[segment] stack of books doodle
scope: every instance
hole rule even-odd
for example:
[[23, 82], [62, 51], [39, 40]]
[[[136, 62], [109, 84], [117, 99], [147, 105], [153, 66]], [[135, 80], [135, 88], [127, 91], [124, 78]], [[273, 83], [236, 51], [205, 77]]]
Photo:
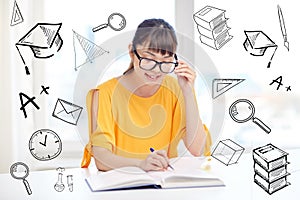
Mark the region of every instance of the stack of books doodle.
[[193, 16], [195, 23], [196, 21], [198, 32], [200, 33], [200, 37], [199, 37], [201, 42], [217, 50], [218, 50], [228, 42], [232, 37], [229, 33], [229, 29], [230, 29], [227, 25], [227, 20], [228, 20], [225, 16], [225, 10], [223, 10], [210, 6], [206, 6], [199, 11], [194, 14]]
[[291, 184], [287, 182], [287, 176], [291, 174], [287, 172], [287, 167], [289, 163], [287, 160], [287, 153], [271, 144], [267, 144], [267, 145], [257, 148], [253, 150], [254, 168], [254, 182], [257, 184], [267, 192], [271, 194], [287, 186]]

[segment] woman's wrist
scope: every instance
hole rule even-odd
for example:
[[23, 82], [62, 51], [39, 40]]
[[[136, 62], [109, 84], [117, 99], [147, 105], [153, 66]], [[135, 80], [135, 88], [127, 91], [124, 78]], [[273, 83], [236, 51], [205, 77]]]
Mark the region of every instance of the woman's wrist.
[[187, 87], [184, 89], [182, 91], [183, 96], [186, 97], [194, 96], [194, 90], [192, 86], [188, 86], [190, 87]]

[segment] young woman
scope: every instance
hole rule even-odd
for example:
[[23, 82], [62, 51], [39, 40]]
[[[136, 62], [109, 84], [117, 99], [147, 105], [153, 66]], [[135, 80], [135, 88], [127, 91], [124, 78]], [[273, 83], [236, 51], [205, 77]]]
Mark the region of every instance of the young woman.
[[[130, 66], [122, 76], [114, 78], [100, 85], [89, 92], [87, 99], [88, 111], [92, 110], [92, 100], [96, 99], [97, 121], [92, 125], [91, 111], [89, 114], [90, 130], [89, 142], [85, 149], [82, 167], [88, 167], [92, 156], [94, 157], [97, 168], [104, 171], [125, 166], [137, 166], [146, 171], [155, 170], [164, 170], [169, 166], [169, 158], [178, 156], [177, 146], [181, 138], [190, 153], [195, 156], [208, 155], [211, 143], [208, 131], [201, 121], [193, 89], [196, 73], [184, 61], [178, 60], [176, 53], [177, 41], [174, 29], [168, 23], [161, 19], [149, 19], [142, 22], [138, 27], [132, 42], [129, 46], [129, 53], [131, 60]], [[176, 75], [177, 79], [167, 75], [172, 73]]]

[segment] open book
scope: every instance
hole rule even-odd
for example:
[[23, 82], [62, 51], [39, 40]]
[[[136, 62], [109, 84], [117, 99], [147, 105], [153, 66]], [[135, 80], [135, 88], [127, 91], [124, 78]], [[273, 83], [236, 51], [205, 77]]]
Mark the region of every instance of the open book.
[[118, 190], [125, 189], [150, 188], [179, 188], [202, 187], [225, 186], [223, 182], [218, 178], [210, 173], [200, 169], [186, 169], [173, 167], [175, 168], [175, 170], [171, 170], [151, 172], [146, 172], [141, 169], [137, 167], [125, 167], [103, 172], [98, 172], [86, 178], [86, 181], [90, 188], [93, 192], [100, 191]]

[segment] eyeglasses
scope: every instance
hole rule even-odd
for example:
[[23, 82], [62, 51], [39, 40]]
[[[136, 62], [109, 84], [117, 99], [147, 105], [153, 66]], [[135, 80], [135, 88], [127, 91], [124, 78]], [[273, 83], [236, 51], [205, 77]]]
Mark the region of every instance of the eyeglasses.
[[177, 62], [158, 62], [152, 59], [141, 57], [137, 52], [135, 48], [134, 51], [134, 52], [137, 57], [139, 60], [139, 67], [144, 70], [149, 71], [153, 70], [157, 65], [159, 65], [160, 71], [164, 73], [172, 73], [178, 65], [177, 59], [177, 55], [175, 54], [174, 53], [174, 57], [176, 61]]

